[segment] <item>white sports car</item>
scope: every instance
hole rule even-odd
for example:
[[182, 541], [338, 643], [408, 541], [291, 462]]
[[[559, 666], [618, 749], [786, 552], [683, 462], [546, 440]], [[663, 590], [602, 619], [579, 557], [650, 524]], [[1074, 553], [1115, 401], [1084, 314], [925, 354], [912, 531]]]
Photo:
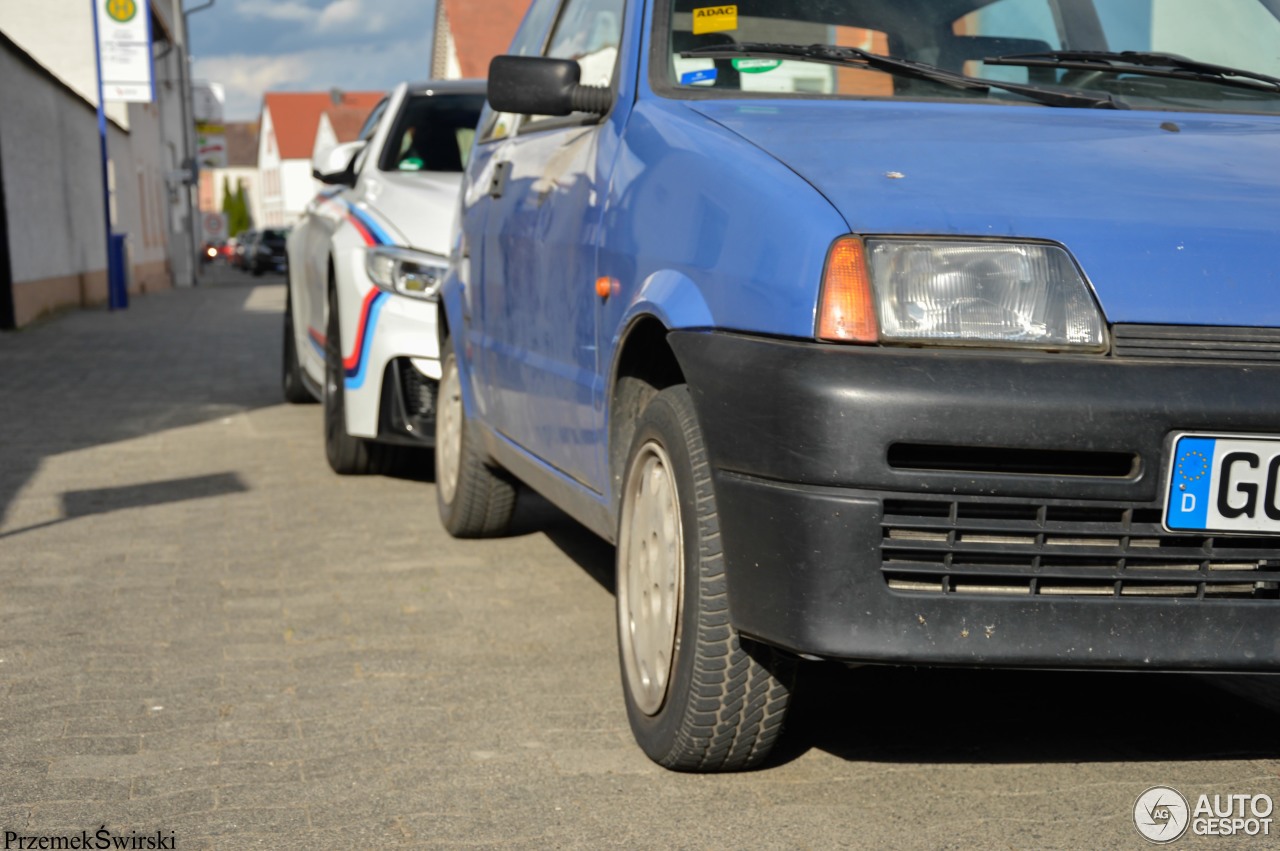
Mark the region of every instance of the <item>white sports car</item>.
[[402, 83], [373, 110], [355, 142], [339, 145], [313, 162], [315, 177], [330, 186], [311, 202], [304, 217], [288, 237], [289, 281], [284, 333], [283, 384], [285, 399], [293, 403], [323, 400], [326, 455], [333, 470], [342, 474], [385, 472], [397, 462], [397, 446], [433, 446], [435, 399], [441, 372], [437, 326], [437, 291], [444, 275], [462, 175], [485, 96], [484, 81]]

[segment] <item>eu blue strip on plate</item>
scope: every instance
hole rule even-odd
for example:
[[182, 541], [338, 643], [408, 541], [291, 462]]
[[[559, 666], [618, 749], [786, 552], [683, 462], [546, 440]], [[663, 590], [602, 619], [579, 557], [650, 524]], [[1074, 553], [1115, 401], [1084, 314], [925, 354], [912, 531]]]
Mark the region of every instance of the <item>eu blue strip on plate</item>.
[[1212, 438], [1184, 437], [1177, 442], [1166, 516], [1166, 526], [1171, 529], [1205, 529], [1207, 525], [1207, 514], [1210, 498], [1210, 488], [1216, 440]]

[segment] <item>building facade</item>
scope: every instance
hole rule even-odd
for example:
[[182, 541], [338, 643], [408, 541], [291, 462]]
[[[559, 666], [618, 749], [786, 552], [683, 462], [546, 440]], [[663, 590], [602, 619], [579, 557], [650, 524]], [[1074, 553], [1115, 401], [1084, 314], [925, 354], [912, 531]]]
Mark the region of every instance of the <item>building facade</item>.
[[185, 27], [179, 0], [153, 0], [150, 7], [156, 100], [147, 104], [106, 104], [109, 159], [107, 168], [108, 204], [104, 206], [102, 165], [97, 118], [97, 87], [92, 6], [79, 0], [47, 0], [38, 4], [0, 3], [0, 160], [0, 327], [21, 327], [50, 312], [68, 307], [97, 305], [107, 300], [107, 228], [125, 237], [127, 286], [133, 294], [196, 283]]
[[487, 78], [489, 61], [495, 56], [505, 53], [530, 4], [530, 0], [489, 0], [482, 4], [472, 0], [438, 0], [433, 39], [431, 73], [432, 79]]

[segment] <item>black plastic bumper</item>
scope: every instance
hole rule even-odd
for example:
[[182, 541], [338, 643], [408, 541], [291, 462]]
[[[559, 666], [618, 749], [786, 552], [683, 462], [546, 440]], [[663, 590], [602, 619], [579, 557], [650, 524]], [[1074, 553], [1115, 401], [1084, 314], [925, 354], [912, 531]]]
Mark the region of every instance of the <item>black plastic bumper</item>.
[[843, 347], [716, 333], [678, 332], [669, 337], [694, 395], [715, 475], [732, 620], [742, 632], [793, 651], [831, 658], [902, 663], [1280, 671], [1280, 538], [1230, 539], [1168, 534], [1159, 527], [1165, 459], [1172, 432], [1192, 431], [1280, 435], [1280, 366], [1162, 361], [1135, 362], [1105, 357]]

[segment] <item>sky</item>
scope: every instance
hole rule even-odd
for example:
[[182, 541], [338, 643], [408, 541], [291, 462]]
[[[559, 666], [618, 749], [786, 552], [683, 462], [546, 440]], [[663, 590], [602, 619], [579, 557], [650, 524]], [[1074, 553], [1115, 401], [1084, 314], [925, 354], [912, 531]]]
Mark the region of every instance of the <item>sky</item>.
[[217, 0], [211, 8], [189, 16], [194, 80], [222, 84], [226, 94], [226, 120], [231, 121], [257, 120], [264, 91], [388, 90], [404, 79], [428, 78], [435, 0]]

